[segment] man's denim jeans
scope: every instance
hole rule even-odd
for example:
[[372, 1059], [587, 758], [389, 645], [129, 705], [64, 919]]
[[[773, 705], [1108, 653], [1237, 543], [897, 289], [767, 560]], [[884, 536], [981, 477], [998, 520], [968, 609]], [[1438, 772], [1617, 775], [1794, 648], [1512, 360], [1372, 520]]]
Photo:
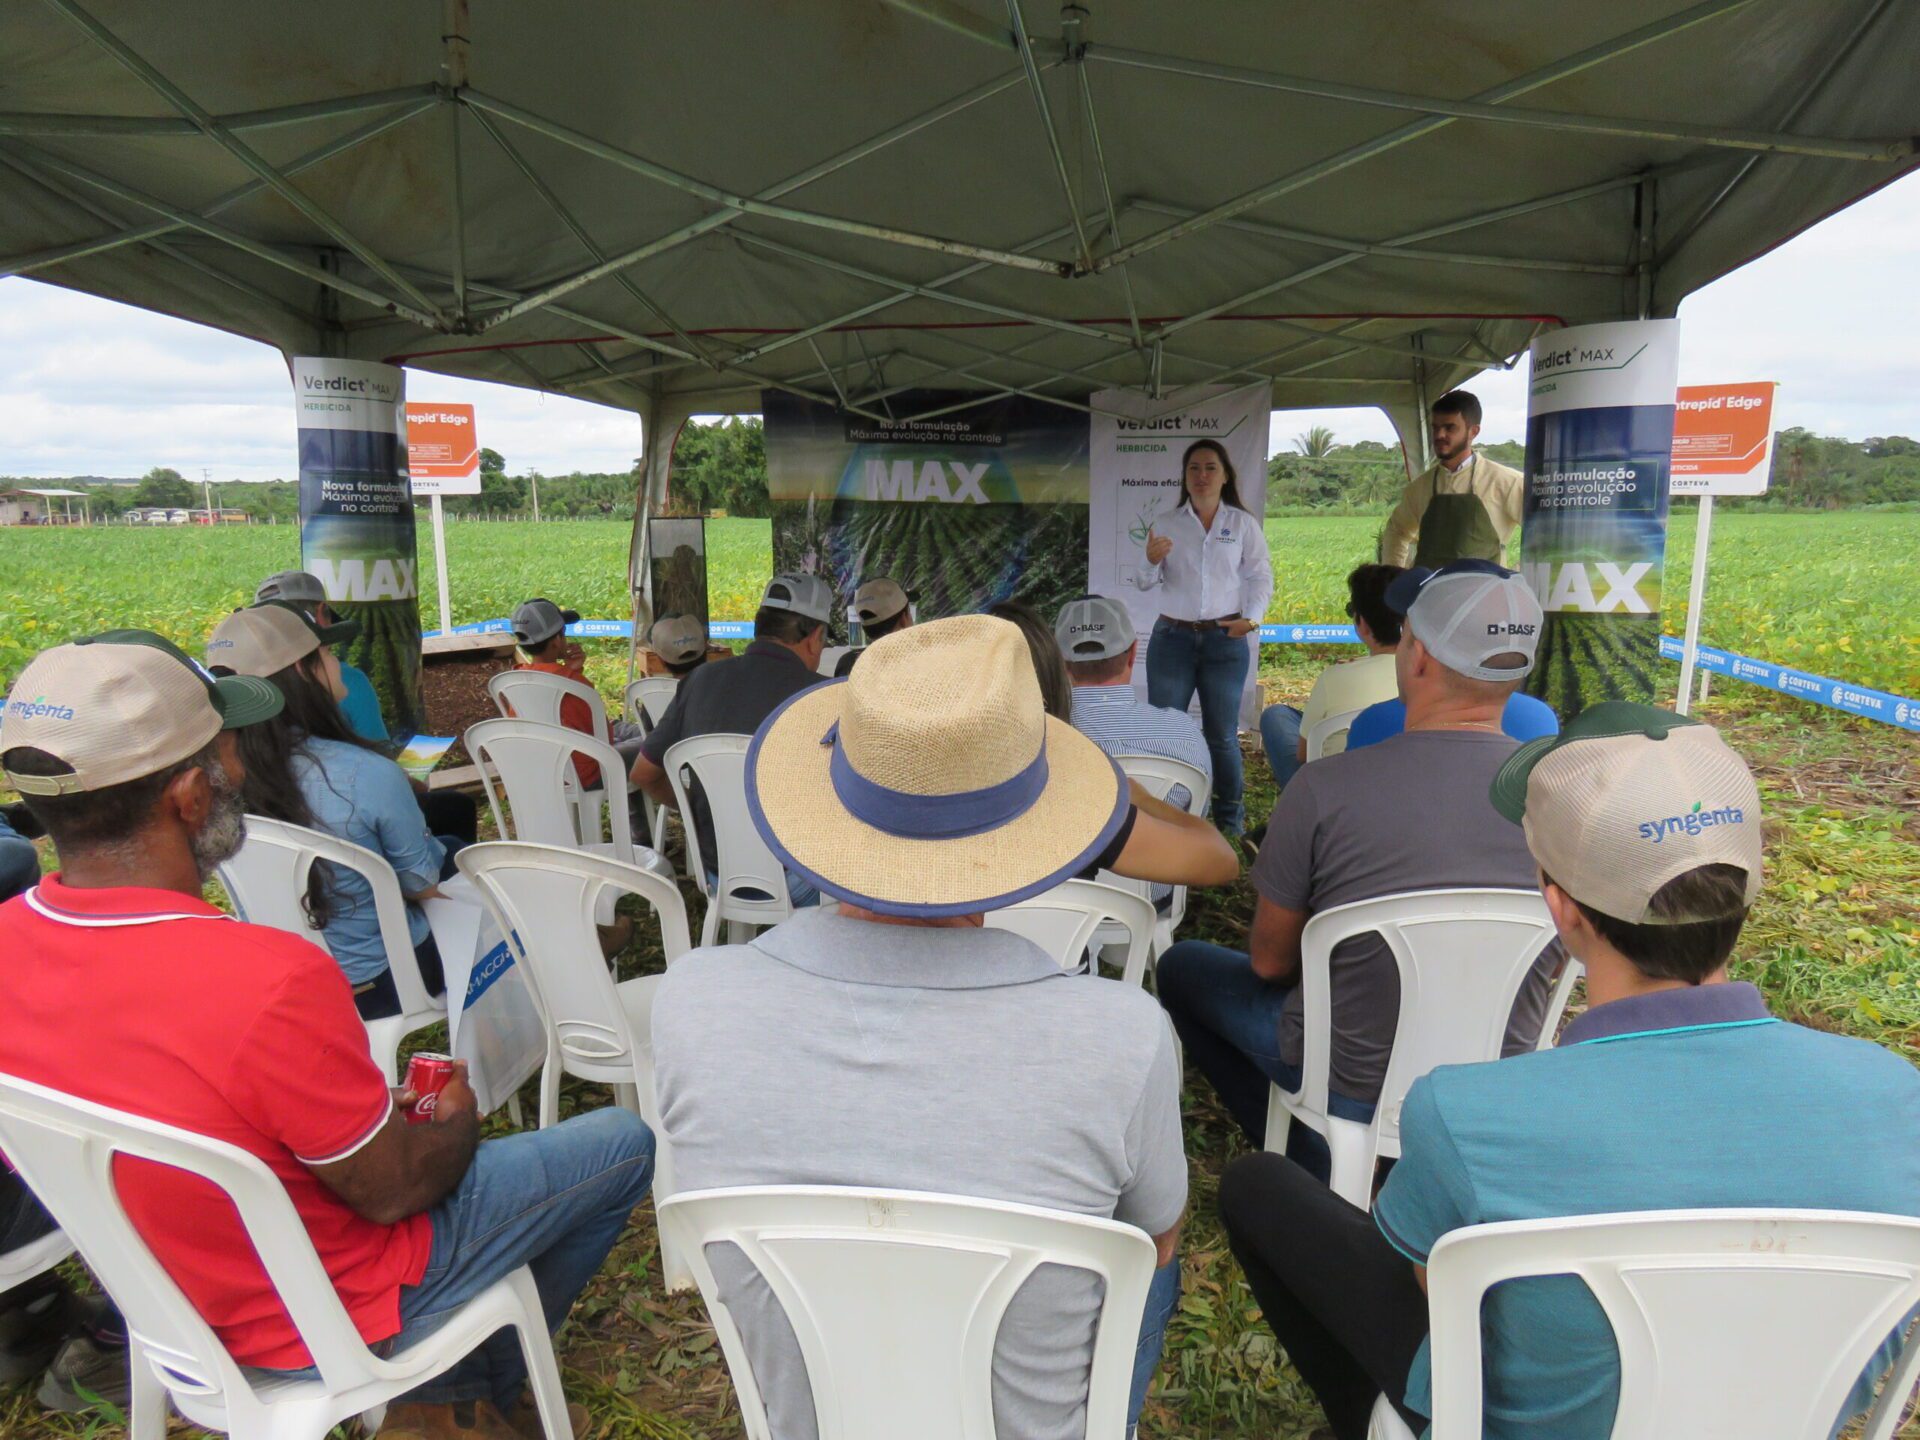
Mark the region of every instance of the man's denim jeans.
[[1261, 714], [1259, 725], [1263, 746], [1277, 789], [1282, 790], [1303, 764], [1298, 755], [1298, 747], [1301, 736], [1302, 712], [1293, 706], [1277, 704], [1267, 707]]
[[1127, 1426], [1130, 1437], [1137, 1425], [1151, 1381], [1159, 1365], [1167, 1326], [1177, 1306], [1180, 1292], [1180, 1263], [1177, 1255], [1169, 1263], [1156, 1269], [1151, 1282], [1143, 1313], [1130, 1390]]

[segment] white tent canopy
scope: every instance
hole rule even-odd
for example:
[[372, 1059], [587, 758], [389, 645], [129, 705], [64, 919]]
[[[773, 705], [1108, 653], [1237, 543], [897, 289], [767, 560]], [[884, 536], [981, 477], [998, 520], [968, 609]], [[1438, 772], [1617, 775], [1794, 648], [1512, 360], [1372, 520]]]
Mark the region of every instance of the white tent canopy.
[[1287, 5], [1098, 0], [1056, 8], [1005, 0], [572, 0], [562, 7], [501, 0], [343, 0], [317, 8], [212, 0], [15, 0], [0, 17], [0, 274], [24, 274], [218, 325], [297, 353], [348, 355], [556, 391], [638, 410], [648, 423], [651, 495], [665, 482], [665, 445], [685, 414], [756, 408], [762, 387], [788, 389], [878, 415], [908, 388], [1033, 395], [1076, 409], [1107, 385], [1157, 386], [1267, 378], [1277, 407], [1381, 404], [1418, 454], [1425, 400], [1522, 350], [1537, 327], [1650, 314], [1915, 166], [1920, 6], [1900, 0], [1626, 0], [1580, 7], [1527, 0], [1305, 0]]

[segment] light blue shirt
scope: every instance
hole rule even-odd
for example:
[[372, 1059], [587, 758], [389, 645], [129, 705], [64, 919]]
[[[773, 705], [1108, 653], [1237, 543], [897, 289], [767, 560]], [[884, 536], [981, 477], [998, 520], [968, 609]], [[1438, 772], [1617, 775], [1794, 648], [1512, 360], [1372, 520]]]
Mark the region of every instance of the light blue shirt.
[[[403, 893], [418, 893], [439, 882], [445, 858], [444, 846], [430, 834], [405, 773], [393, 761], [356, 745], [311, 737], [292, 753], [292, 773], [319, 829], [379, 854], [393, 866]], [[333, 866], [331, 891], [332, 913], [324, 932], [327, 945], [350, 982], [357, 985], [375, 979], [389, 968], [369, 884], [357, 874]], [[417, 948], [431, 931], [424, 913], [412, 904], [407, 905], [410, 939]]]
[[[1521, 743], [1537, 738], [1559, 735], [1559, 721], [1553, 710], [1543, 702], [1529, 695], [1515, 693], [1509, 697], [1502, 715], [1502, 730], [1509, 737]], [[1405, 730], [1406, 711], [1404, 702], [1397, 697], [1366, 707], [1355, 719], [1348, 733], [1346, 748], [1350, 752], [1401, 734]]]
[[379, 699], [370, 679], [362, 669], [342, 662], [340, 666], [347, 696], [338, 703], [350, 729], [361, 738], [383, 745], [390, 743], [390, 735], [380, 708]]
[[[1657, 1209], [1772, 1207], [1847, 1210], [1920, 1217], [1920, 1071], [1898, 1055], [1862, 1040], [1816, 1032], [1771, 1018], [1757, 989], [1744, 983], [1723, 983], [1638, 996], [1595, 1007], [1571, 1023], [1558, 1047], [1485, 1064], [1442, 1067], [1413, 1084], [1402, 1111], [1402, 1155], [1373, 1207], [1376, 1224], [1388, 1241], [1418, 1264], [1449, 1231], [1482, 1223]], [[1491, 1440], [1608, 1440], [1621, 1385], [1618, 1353], [1603, 1311], [1582, 1283], [1571, 1276], [1510, 1281], [1489, 1294], [1484, 1314], [1486, 1436]], [[1424, 1342], [1410, 1371], [1405, 1404], [1422, 1414], [1431, 1413], [1430, 1358]], [[1892, 1358], [1889, 1345], [1852, 1395], [1853, 1411], [1871, 1400], [1867, 1381]]]
[[[1212, 780], [1211, 756], [1199, 723], [1188, 713], [1152, 706], [1140, 698], [1131, 685], [1073, 686], [1072, 725], [1110, 755], [1142, 754], [1170, 758], [1192, 764]], [[1175, 786], [1168, 801], [1184, 809], [1190, 798], [1184, 787]]]

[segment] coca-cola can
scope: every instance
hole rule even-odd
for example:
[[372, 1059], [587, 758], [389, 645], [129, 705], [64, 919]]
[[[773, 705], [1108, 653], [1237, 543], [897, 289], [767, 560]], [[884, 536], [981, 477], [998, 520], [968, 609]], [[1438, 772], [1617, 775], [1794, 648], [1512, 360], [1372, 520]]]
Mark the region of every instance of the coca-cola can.
[[439, 1095], [454, 1074], [454, 1059], [447, 1054], [423, 1052], [414, 1054], [410, 1059], [406, 1075], [405, 1088], [412, 1090], [416, 1098], [405, 1114], [409, 1124], [430, 1122], [436, 1111]]

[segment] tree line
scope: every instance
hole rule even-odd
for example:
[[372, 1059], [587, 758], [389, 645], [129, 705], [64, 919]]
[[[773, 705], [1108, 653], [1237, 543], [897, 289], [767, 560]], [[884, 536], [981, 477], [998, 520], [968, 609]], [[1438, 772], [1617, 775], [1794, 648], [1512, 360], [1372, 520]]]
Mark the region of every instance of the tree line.
[[[1761, 498], [1723, 502], [1749, 507], [1837, 509], [1868, 505], [1920, 503], [1920, 442], [1904, 436], [1871, 437], [1863, 441], [1819, 436], [1797, 426], [1777, 433], [1769, 492]], [[1275, 512], [1383, 513], [1395, 503], [1407, 479], [1400, 448], [1368, 440], [1343, 445], [1327, 426], [1315, 426], [1268, 460], [1267, 506]], [[676, 441], [667, 513], [764, 517], [770, 513], [763, 426], [757, 417], [731, 417], [712, 423], [687, 422]], [[479, 495], [444, 497], [448, 515], [531, 515], [536, 498], [542, 518], [632, 519], [641, 478], [641, 460], [620, 472], [510, 473], [505, 456], [483, 447]], [[204, 488], [170, 467], [157, 467], [132, 486], [77, 479], [0, 479], [0, 488], [22, 485], [83, 489], [95, 518], [112, 519], [135, 508], [201, 509], [206, 503]], [[243, 511], [256, 521], [297, 521], [298, 487], [288, 482], [213, 481], [215, 505]], [[1516, 441], [1483, 443], [1481, 452], [1518, 470], [1524, 463], [1524, 447]]]

